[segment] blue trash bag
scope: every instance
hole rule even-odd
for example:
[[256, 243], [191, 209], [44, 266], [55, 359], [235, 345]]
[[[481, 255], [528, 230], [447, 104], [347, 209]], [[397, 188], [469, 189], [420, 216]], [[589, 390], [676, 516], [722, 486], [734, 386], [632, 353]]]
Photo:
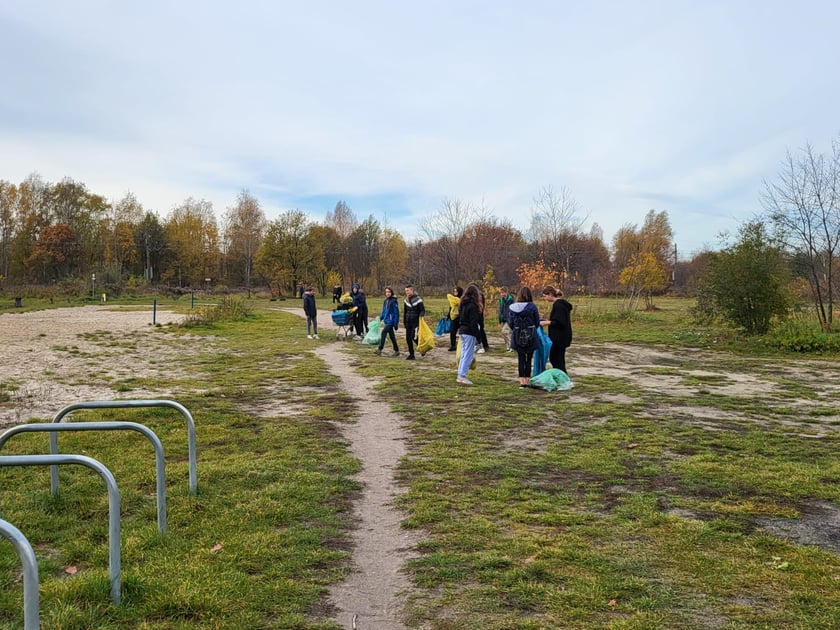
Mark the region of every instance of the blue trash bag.
[[549, 392], [556, 391], [562, 391], [572, 389], [573, 383], [567, 374], [562, 370], [555, 368], [550, 368], [543, 371], [529, 380], [532, 387], [543, 389]]
[[436, 336], [442, 336], [449, 333], [451, 329], [451, 320], [447, 317], [441, 317], [438, 322], [435, 333]]
[[541, 326], [537, 328], [537, 334], [538, 344], [533, 356], [533, 361], [532, 374], [536, 376], [544, 371], [549, 360], [550, 350], [552, 343], [547, 333], [546, 333]]

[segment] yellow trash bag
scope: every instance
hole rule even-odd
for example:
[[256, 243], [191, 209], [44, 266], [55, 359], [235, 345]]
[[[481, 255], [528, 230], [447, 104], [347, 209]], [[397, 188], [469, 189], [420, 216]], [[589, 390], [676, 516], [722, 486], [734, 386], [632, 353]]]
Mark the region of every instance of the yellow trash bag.
[[431, 329], [426, 322], [424, 318], [421, 317], [419, 321], [418, 332], [418, 340], [417, 349], [422, 356], [435, 347], [434, 335]]
[[[460, 334], [457, 340], [455, 362], [457, 367], [460, 363], [462, 348], [461, 339]], [[471, 370], [475, 369], [476, 365], [476, 359], [474, 354], [471, 364], [469, 368]]]
[[455, 320], [459, 315], [460, 298], [456, 296], [451, 294], [447, 294], [447, 298], [449, 303], [450, 308], [449, 317], [451, 320]]

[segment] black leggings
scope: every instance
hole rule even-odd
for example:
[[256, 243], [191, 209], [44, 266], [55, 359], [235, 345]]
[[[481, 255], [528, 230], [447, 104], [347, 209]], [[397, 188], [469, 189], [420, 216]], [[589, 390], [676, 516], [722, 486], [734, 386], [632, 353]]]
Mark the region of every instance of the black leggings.
[[450, 337], [450, 348], [456, 348], [457, 335], [460, 325], [460, 317], [451, 320]]
[[526, 377], [530, 378], [531, 376], [533, 355], [535, 351], [534, 349], [523, 351], [517, 349], [518, 361], [518, 376], [521, 378]]
[[549, 360], [553, 368], [559, 369], [566, 373], [565, 355], [566, 347], [559, 342], [553, 341], [549, 353]]

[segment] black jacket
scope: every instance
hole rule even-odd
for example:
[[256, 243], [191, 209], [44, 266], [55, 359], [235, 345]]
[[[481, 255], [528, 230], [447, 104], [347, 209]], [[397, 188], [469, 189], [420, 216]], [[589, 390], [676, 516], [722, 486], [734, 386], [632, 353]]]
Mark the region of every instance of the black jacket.
[[403, 323], [405, 327], [417, 327], [420, 319], [425, 313], [425, 307], [422, 299], [419, 295], [416, 294], [406, 297], [404, 301], [403, 318]]
[[567, 347], [571, 345], [572, 339], [572, 330], [570, 314], [573, 308], [571, 304], [564, 299], [557, 299], [553, 302], [551, 312], [550, 310], [548, 333], [552, 343], [556, 343], [563, 347]]
[[460, 325], [458, 332], [476, 337], [480, 337], [482, 318], [477, 304], [471, 301], [465, 302], [461, 301], [459, 316]]
[[317, 317], [317, 312], [315, 298], [314, 294], [306, 293], [305, 292], [303, 300], [303, 308], [306, 315], [310, 317]]

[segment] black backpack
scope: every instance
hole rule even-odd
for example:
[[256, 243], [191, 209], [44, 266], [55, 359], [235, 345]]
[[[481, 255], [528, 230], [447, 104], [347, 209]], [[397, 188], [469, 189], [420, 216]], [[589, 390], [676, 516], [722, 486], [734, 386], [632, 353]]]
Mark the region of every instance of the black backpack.
[[513, 332], [516, 348], [523, 350], [531, 349], [535, 345], [536, 337], [536, 327], [533, 325], [524, 325], [524, 321], [520, 314], [515, 314]]

